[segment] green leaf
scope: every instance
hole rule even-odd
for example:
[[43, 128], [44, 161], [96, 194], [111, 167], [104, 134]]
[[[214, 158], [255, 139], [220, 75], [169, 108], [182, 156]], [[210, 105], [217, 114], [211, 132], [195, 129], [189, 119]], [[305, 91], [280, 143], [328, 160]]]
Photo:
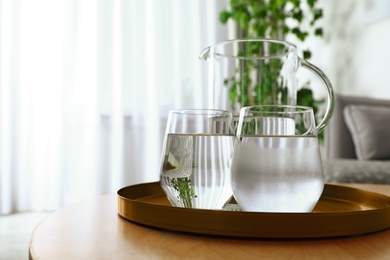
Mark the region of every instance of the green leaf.
[[312, 54], [311, 55], [311, 51], [307, 50], [306, 50], [304, 51], [303, 52], [303, 59], [307, 60], [310, 59]]
[[309, 34], [306, 32], [301, 31], [298, 27], [296, 27], [292, 29], [292, 33], [301, 41], [304, 42], [304, 41]]
[[315, 18], [312, 18], [316, 21], [323, 17], [323, 13], [322, 9], [316, 9], [314, 10], [313, 11], [313, 17]]
[[298, 37], [298, 36], [300, 33], [300, 29], [296, 27], [292, 29], [291, 32]]
[[231, 14], [226, 10], [223, 10], [220, 12], [219, 19], [222, 24], [226, 24], [228, 20], [229, 19]]
[[307, 88], [301, 88], [297, 93], [297, 104], [304, 106], [312, 106], [314, 102], [313, 101], [313, 93], [311, 89]]
[[297, 8], [298, 7], [299, 7], [301, 1], [299, 0], [290, 0], [292, 1], [288, 1], [290, 2], [294, 5], [293, 6]]
[[283, 34], [285, 35], [289, 33], [290, 32], [290, 28], [286, 25], [284, 24], [282, 28]]
[[303, 14], [302, 10], [298, 9], [297, 9], [293, 12], [292, 17], [300, 23], [301, 22], [303, 18]]
[[249, 23], [250, 19], [251, 19], [249, 15], [247, 14], [249, 13], [244, 12], [240, 14], [239, 18], [238, 22], [239, 21], [241, 28], [245, 31], [247, 30]]
[[318, 36], [323, 36], [323, 29], [321, 28], [316, 28], [314, 32], [315, 35]]
[[315, 4], [317, 0], [307, 0], [307, 3], [310, 9], [313, 9]]

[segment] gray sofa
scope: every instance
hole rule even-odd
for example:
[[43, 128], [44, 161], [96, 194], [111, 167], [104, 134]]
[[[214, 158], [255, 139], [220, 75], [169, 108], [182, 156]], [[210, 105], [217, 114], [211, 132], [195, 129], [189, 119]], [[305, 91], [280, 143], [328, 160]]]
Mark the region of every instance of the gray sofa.
[[325, 143], [325, 151], [323, 163], [326, 182], [346, 183], [371, 183], [390, 184], [390, 100], [382, 100], [363, 97], [335, 95], [335, 108], [332, 118], [324, 131]]

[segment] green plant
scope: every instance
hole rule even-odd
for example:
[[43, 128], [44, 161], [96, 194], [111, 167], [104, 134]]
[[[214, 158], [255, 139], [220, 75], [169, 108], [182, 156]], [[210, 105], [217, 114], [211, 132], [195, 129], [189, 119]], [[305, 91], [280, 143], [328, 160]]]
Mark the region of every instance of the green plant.
[[[233, 21], [237, 28], [237, 38], [269, 38], [285, 40], [286, 36], [291, 35], [295, 36], [299, 41], [304, 42], [311, 35], [323, 37], [323, 29], [317, 24], [323, 15], [322, 9], [317, 7], [317, 0], [230, 0], [227, 8], [220, 12], [220, 22], [225, 25], [229, 20]], [[274, 102], [277, 96], [284, 100], [286, 99], [286, 89], [276, 78], [281, 65], [276, 61], [271, 64], [263, 64], [259, 72], [261, 75], [261, 82], [253, 82], [250, 75], [255, 65], [248, 62], [240, 73], [240, 79], [238, 80], [233, 77], [225, 80], [225, 84], [229, 89], [229, 96], [233, 110], [236, 103], [242, 106], [253, 105], [255, 99], [262, 104], [270, 104]], [[315, 101], [313, 92], [310, 88], [310, 82], [306, 82], [297, 92], [297, 104], [312, 107], [315, 113], [317, 119], [322, 117], [320, 107], [324, 102], [323, 98]], [[252, 43], [252, 45], [245, 46], [245, 50], [239, 50], [238, 56], [243, 54], [239, 52], [261, 52], [263, 47]], [[307, 60], [311, 58], [311, 52], [308, 48], [302, 51], [302, 57]], [[245, 89], [240, 85], [240, 90], [237, 92], [239, 81], [244, 82]]]
[[183, 206], [187, 208], [191, 208], [193, 207], [192, 203], [192, 199], [196, 197], [194, 189], [191, 185], [191, 180], [187, 177], [183, 178], [174, 178], [171, 180], [172, 186], [175, 190], [179, 192], [179, 193], [177, 197], [179, 201]]
[[[318, 0], [230, 0], [228, 8], [220, 11], [220, 22], [225, 25], [230, 18], [237, 23], [241, 31], [240, 37], [247, 38], [268, 37], [276, 39], [285, 39], [285, 36], [289, 34], [295, 35], [300, 41], [304, 42], [309, 35], [313, 35], [323, 37], [323, 29], [317, 25], [317, 21], [322, 18], [323, 14], [322, 9], [316, 6]], [[311, 51], [307, 49], [303, 51], [303, 58], [308, 60], [311, 56]], [[305, 25], [308, 29], [303, 29]]]

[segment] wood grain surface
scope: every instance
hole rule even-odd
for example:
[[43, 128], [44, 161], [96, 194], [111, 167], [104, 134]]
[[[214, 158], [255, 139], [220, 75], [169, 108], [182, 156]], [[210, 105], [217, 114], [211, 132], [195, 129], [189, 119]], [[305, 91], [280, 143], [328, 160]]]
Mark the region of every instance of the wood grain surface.
[[[131, 222], [117, 215], [117, 194], [106, 194], [61, 209], [51, 214], [38, 225], [32, 233], [29, 250], [31, 259], [187, 259], [201, 258], [206, 259], [344, 259], [390, 259], [390, 229], [374, 233], [350, 237], [315, 239], [248, 239], [198, 235], [167, 231], [143, 226]], [[347, 184], [350, 186], [380, 193], [390, 196], [390, 185], [354, 184]]]

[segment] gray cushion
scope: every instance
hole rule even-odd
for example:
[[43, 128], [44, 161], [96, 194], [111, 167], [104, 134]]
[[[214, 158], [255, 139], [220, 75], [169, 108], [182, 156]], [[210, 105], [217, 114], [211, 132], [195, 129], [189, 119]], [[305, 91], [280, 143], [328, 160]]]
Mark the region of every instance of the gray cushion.
[[347, 105], [344, 109], [344, 114], [346, 125], [351, 133], [356, 152], [357, 158], [363, 160], [386, 159], [390, 159], [390, 107], [358, 105]]
[[345, 122], [344, 113], [344, 108], [348, 105], [364, 105], [375, 106], [390, 107], [390, 99], [382, 99], [345, 95], [336, 94], [335, 96], [334, 111], [332, 117], [324, 131], [325, 143], [325, 154], [326, 158], [330, 159], [343, 158], [353, 158], [357, 159], [355, 148], [352, 138], [351, 134]]

